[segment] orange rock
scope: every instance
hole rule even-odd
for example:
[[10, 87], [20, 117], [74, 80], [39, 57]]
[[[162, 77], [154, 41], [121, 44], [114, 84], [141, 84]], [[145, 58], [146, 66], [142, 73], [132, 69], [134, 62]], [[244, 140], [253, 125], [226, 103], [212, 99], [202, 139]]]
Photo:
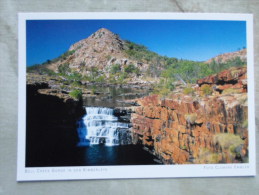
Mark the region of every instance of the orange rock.
[[147, 96], [143, 98], [139, 99], [137, 99], [137, 103], [144, 107], [150, 105], [157, 106], [161, 104], [161, 100], [160, 102], [158, 95], [150, 95], [152, 96]]
[[186, 133], [187, 132], [186, 127], [187, 126], [179, 125], [179, 131], [182, 133]]
[[196, 130], [191, 131], [192, 134], [191, 135], [195, 137], [199, 137], [200, 135], [200, 131]]
[[136, 114], [142, 115], [143, 113], [143, 107], [137, 107], [135, 110]]
[[228, 124], [227, 127], [227, 132], [230, 133], [234, 134], [234, 128], [233, 124]]
[[161, 120], [166, 121], [168, 121], [169, 117], [168, 110], [166, 108], [162, 108], [161, 111], [161, 117], [160, 115]]
[[199, 80], [196, 82], [201, 86], [203, 84], [209, 84], [226, 83], [230, 83], [232, 81], [237, 81], [241, 79], [246, 78], [246, 74], [247, 70], [246, 67], [241, 67], [239, 68], [234, 68], [220, 72], [220, 73], [209, 76]]
[[[213, 138], [215, 134], [222, 133], [235, 133], [245, 140], [240, 156], [244, 157], [248, 155], [248, 130], [242, 126], [243, 122], [247, 119], [248, 114], [247, 101], [247, 95], [239, 93], [235, 94], [221, 94], [204, 97], [195, 97], [195, 101], [191, 96], [187, 96], [178, 93], [172, 95], [172, 99], [167, 99], [159, 100], [158, 96], [150, 96], [142, 98], [138, 101], [141, 106], [135, 110], [136, 112], [131, 115], [132, 126], [132, 131], [142, 143], [154, 147], [155, 154], [159, 157], [166, 163], [173, 163], [181, 164], [188, 163], [190, 156], [196, 159], [195, 162], [201, 162], [199, 154], [200, 150], [204, 149], [210, 153], [216, 153], [218, 160], [229, 163], [236, 162], [235, 158], [227, 151], [222, 150], [214, 143]], [[244, 90], [245, 82], [239, 80], [241, 78], [246, 79], [246, 68], [238, 68], [223, 72], [198, 81], [202, 86], [203, 82], [210, 82], [214, 85], [220, 83], [219, 89], [224, 90], [231, 88], [240, 89]], [[188, 123], [185, 116], [193, 114], [197, 117], [192, 124]]]
[[154, 119], [153, 122], [153, 127], [154, 131], [160, 132], [162, 128], [163, 121], [159, 119]]

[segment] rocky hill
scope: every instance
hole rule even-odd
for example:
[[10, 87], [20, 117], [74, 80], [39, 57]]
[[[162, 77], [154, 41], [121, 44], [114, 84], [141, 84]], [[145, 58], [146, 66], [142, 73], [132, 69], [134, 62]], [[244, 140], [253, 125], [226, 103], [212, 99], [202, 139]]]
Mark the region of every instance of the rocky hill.
[[206, 63], [208, 64], [213, 62], [214, 60], [217, 63], [225, 63], [231, 60], [233, 60], [238, 57], [239, 57], [241, 61], [246, 61], [247, 54], [247, 50], [245, 49], [240, 50], [235, 52], [225, 53], [217, 56], [210, 59], [205, 62]]
[[117, 35], [105, 28], [101, 28], [87, 38], [80, 41], [70, 46], [69, 50], [64, 54], [58, 58], [53, 60], [48, 63], [46, 67], [56, 72], [58, 72], [61, 66], [67, 65], [72, 70], [79, 72], [84, 75], [87, 75], [91, 70], [91, 68], [96, 67], [101, 72], [107, 74], [111, 68], [111, 66], [116, 64], [120, 65], [122, 71], [126, 66], [131, 64], [143, 71], [148, 68], [148, 64], [142, 63], [138, 61], [131, 58], [126, 52], [129, 48], [129, 43], [123, 40]]
[[115, 34], [107, 29], [101, 28], [87, 38], [77, 42], [70, 46], [69, 50], [57, 58], [49, 60], [42, 64], [37, 66], [28, 67], [28, 72], [40, 73], [41, 74], [61, 75], [67, 79], [72, 75], [78, 77], [78, 81], [85, 84], [91, 83], [114, 84], [147, 85], [156, 85], [159, 83], [164, 83], [164, 86], [159, 86], [158, 88], [170, 87], [174, 81], [181, 80], [187, 83], [193, 83], [197, 80], [229, 68], [232, 67], [241, 67], [246, 65], [246, 49], [236, 52], [223, 54], [209, 60], [205, 63], [166, 57], [151, 51], [146, 47], [126, 40], [122, 40], [119, 35]]

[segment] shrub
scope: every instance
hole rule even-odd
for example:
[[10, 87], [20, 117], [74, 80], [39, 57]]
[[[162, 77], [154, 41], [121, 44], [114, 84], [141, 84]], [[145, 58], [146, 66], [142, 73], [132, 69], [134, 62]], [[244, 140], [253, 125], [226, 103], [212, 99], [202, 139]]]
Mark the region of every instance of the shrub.
[[172, 89], [173, 91], [175, 87], [170, 79], [169, 80], [161, 79], [160, 80], [158, 84], [155, 84], [153, 94], [156, 94], [164, 96], [168, 96], [172, 91]]
[[108, 79], [109, 83], [111, 83], [115, 84], [116, 82], [116, 80], [115, 75], [111, 74], [111, 76], [110, 74]]
[[132, 73], [139, 74], [140, 72], [139, 68], [134, 66], [133, 64], [129, 64], [129, 65], [124, 68], [126, 69], [124, 69], [126, 73]]
[[125, 72], [124, 72], [120, 74], [119, 75], [117, 79], [117, 83], [119, 84], [121, 84], [125, 83], [125, 79], [127, 78], [128, 74]]
[[152, 52], [145, 47], [146, 46], [141, 45], [128, 41], [126, 41], [126, 47], [125, 51], [128, 56], [132, 59], [140, 61], [144, 62], [142, 61], [144, 60], [151, 61], [153, 58], [158, 57], [158, 56], [159, 55], [154, 52]]
[[132, 64], [130, 64], [126, 66], [124, 70], [125, 70], [125, 72], [129, 73], [133, 73], [133, 72], [135, 68], [136, 67]]
[[91, 67], [90, 70], [90, 74], [91, 80], [94, 80], [96, 76], [97, 77], [99, 75], [99, 71], [97, 67]]
[[107, 54], [106, 58], [108, 61], [113, 57], [109, 55], [108, 56]]
[[91, 89], [91, 94], [94, 95], [95, 95], [95, 94], [97, 90], [96, 91], [96, 86], [93, 86]]
[[230, 94], [241, 93], [239, 89], [231, 88], [226, 88], [228, 89], [224, 89], [222, 93], [223, 94], [225, 95]]
[[244, 142], [245, 141], [241, 139], [240, 136], [232, 134], [226, 133], [221, 133], [214, 135], [213, 140], [214, 144], [218, 144], [221, 148], [221, 149], [226, 151], [228, 153], [225, 153], [233, 159], [238, 156], [239, 157], [240, 157], [241, 152]]
[[246, 121], [243, 121], [242, 126], [244, 128], [248, 128], [248, 120], [244, 120]]
[[60, 85], [61, 90], [62, 89], [66, 89], [67, 87], [68, 86], [61, 84], [63, 85]]
[[194, 94], [194, 89], [191, 87], [187, 87], [183, 89], [183, 92], [185, 95]]
[[[209, 68], [210, 66], [214, 73], [222, 72], [220, 71], [227, 69], [228, 69], [232, 67], [241, 67], [246, 66], [246, 60], [241, 60], [240, 56], [235, 58], [231, 59], [223, 63], [224, 62], [217, 61], [217, 62], [214, 60], [210, 63]], [[234, 74], [231, 75], [234, 76]]]
[[244, 142], [240, 137], [240, 136], [232, 134], [226, 133], [219, 133], [214, 136], [214, 140], [215, 144], [217, 142], [221, 147], [227, 149], [225, 148], [229, 148], [232, 145], [238, 146], [239, 145], [244, 143]]
[[81, 87], [81, 85], [82, 85], [80, 81], [73, 81], [71, 85], [74, 87]]
[[67, 74], [66, 77], [70, 82], [78, 81], [79, 83], [82, 79], [82, 75], [80, 73], [74, 72], [72, 74], [71, 72], [68, 76]]
[[60, 58], [64, 60], [69, 56], [75, 53], [75, 50], [72, 50], [68, 51], [64, 53], [59, 57], [58, 58], [59, 60]]
[[62, 74], [66, 74], [71, 72], [71, 69], [69, 68], [69, 64], [67, 63], [63, 64], [61, 64], [58, 68], [58, 72]]
[[106, 80], [105, 76], [101, 75], [94, 80], [97, 82], [104, 82]]
[[43, 65], [38, 65], [39, 64], [35, 65], [32, 66], [28, 67], [27, 68], [27, 72], [32, 73], [37, 73], [51, 76], [55, 76], [56, 74], [55, 72], [47, 68]]
[[168, 90], [173, 91], [175, 88], [175, 86], [174, 86], [172, 81], [170, 80], [166, 82], [165, 83], [165, 88], [170, 89]]
[[82, 92], [83, 91], [76, 89], [70, 92], [69, 93], [70, 97], [71, 97], [78, 100], [82, 99]]
[[211, 86], [207, 84], [205, 84], [201, 86], [201, 90], [203, 95], [211, 95], [213, 91]]
[[199, 151], [199, 156], [195, 161], [195, 163], [204, 164], [215, 164], [220, 163], [221, 159], [219, 154], [211, 152], [211, 151], [205, 148], [201, 148]]
[[111, 66], [111, 68], [110, 72], [113, 74], [115, 74], [121, 71], [121, 65], [119, 64], [115, 64]]
[[154, 94], [155, 94], [165, 97], [169, 95], [171, 91], [168, 89], [164, 87], [160, 87], [159, 89], [159, 87], [155, 87], [153, 92], [151, 93]]
[[43, 74], [46, 74], [50, 76], [53, 76], [57, 75], [54, 71], [46, 68], [47, 69], [43, 70]]
[[86, 75], [82, 77], [82, 81], [91, 81], [91, 77], [90, 76], [86, 76]]

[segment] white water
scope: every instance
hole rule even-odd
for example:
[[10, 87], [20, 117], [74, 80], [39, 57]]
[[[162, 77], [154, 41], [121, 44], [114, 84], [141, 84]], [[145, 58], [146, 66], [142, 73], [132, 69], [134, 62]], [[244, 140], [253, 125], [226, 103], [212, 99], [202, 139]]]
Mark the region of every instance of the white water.
[[78, 123], [78, 133], [80, 140], [79, 146], [86, 145], [91, 145], [98, 144], [102, 143], [108, 146], [119, 145], [119, 129], [122, 128], [128, 128], [128, 124], [124, 123], [118, 122], [118, 118], [113, 115], [113, 109], [109, 108], [97, 107], [86, 107], [86, 115], [82, 117], [82, 118]]

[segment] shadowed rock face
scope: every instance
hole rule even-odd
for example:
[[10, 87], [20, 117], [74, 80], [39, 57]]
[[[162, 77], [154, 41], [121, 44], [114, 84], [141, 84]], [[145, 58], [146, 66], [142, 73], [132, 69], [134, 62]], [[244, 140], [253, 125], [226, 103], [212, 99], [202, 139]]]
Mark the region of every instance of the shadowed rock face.
[[[172, 95], [169, 99], [162, 99], [155, 95], [142, 98], [137, 101], [140, 106], [136, 108], [131, 118], [132, 124], [133, 140], [135, 144], [143, 144], [166, 164], [176, 163], [176, 164], [199, 163], [231, 163], [244, 162], [248, 155], [248, 132], [246, 123], [248, 115], [247, 100], [247, 95], [246, 90], [241, 90], [237, 93], [225, 94], [220, 94], [216, 92], [209, 96], [204, 96], [194, 97], [186, 95], [180, 93]], [[208, 83], [216, 85], [220, 81], [224, 81], [229, 88], [233, 87], [236, 88], [244, 89], [244, 85], [240, 83], [246, 76], [246, 68], [240, 68], [235, 70], [225, 71], [216, 75], [197, 81], [201, 85]], [[235, 75], [231, 74], [231, 71], [235, 71]], [[221, 87], [225, 85], [221, 82]], [[198, 87], [197, 91], [201, 90]]]
[[[71, 151], [71, 148], [75, 147], [78, 141], [76, 130], [76, 122], [84, 113], [82, 102], [73, 100], [73, 99], [65, 97], [63, 98], [55, 93], [48, 94], [48, 93], [43, 94], [38, 92], [44, 90], [49, 86], [45, 83], [37, 83], [33, 84], [28, 84], [27, 87], [26, 128], [26, 167], [49, 166], [53, 166], [61, 164], [65, 164], [66, 155], [72, 155], [65, 151]], [[49, 159], [54, 159], [49, 165]]]

